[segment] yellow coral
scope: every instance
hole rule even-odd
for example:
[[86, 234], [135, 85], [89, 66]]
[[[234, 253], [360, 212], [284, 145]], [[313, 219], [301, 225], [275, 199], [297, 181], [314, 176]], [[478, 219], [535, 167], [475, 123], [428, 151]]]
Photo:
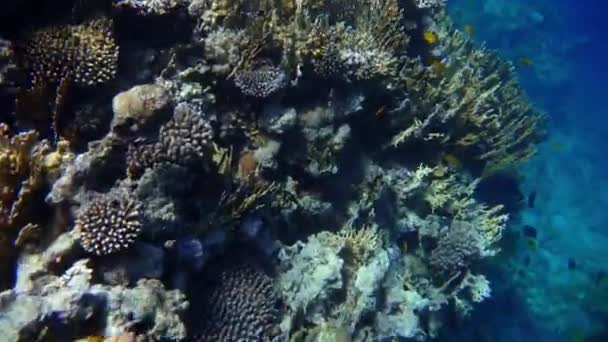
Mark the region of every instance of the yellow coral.
[[533, 107], [517, 83], [512, 65], [502, 61], [494, 54], [483, 48], [476, 48], [468, 36], [454, 29], [448, 19], [438, 22], [439, 45], [451, 57], [445, 61], [445, 66], [440, 72], [431, 65], [428, 66], [418, 59], [408, 61], [401, 70], [401, 78], [412, 102], [411, 104], [413, 119], [407, 115], [404, 121], [410, 125], [392, 139], [394, 147], [412, 138], [425, 139], [431, 134], [440, 136], [439, 142], [443, 145], [442, 150], [452, 153], [458, 151], [460, 155], [470, 153], [476, 158], [485, 162], [484, 175], [500, 170], [525, 160], [534, 154], [536, 150], [534, 146], [544, 135], [544, 115]]
[[349, 252], [354, 264], [360, 264], [366, 261], [370, 257], [379, 249], [382, 247], [383, 241], [383, 237], [377, 227], [372, 225], [368, 225], [358, 229], [351, 226], [346, 227], [338, 232], [337, 237], [342, 240], [347, 251]]
[[8, 125], [0, 123], [0, 280], [0, 288], [7, 286], [10, 278], [9, 273], [11, 269], [12, 259], [16, 254], [16, 242], [22, 243], [30, 236], [37, 231], [37, 226], [29, 223], [29, 217], [26, 212], [31, 203], [44, 181], [43, 158], [50, 148], [46, 142], [37, 142], [38, 134], [33, 130], [10, 137]]

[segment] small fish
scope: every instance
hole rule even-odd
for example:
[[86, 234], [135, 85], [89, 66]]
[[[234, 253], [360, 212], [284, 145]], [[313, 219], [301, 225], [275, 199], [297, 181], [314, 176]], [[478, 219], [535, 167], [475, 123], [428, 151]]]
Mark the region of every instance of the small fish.
[[593, 274], [593, 281], [595, 284], [596, 285], [600, 285], [605, 278], [606, 280], [606, 278], [608, 274], [603, 270], [599, 270]]
[[447, 65], [442, 60], [437, 57], [431, 56], [428, 61], [430, 65], [437, 73], [441, 75], [445, 75], [447, 71]]
[[467, 23], [464, 27], [465, 32], [470, 36], [473, 36], [475, 33], [474, 27], [472, 25], [468, 24]]
[[424, 31], [423, 34], [423, 38], [428, 44], [433, 45], [437, 43], [439, 39], [438, 40], [438, 36], [435, 32], [431, 31]]
[[460, 159], [456, 156], [452, 154], [445, 154], [443, 157], [446, 163], [450, 166], [457, 169], [461, 169], [462, 167], [462, 163]]
[[528, 267], [529, 266], [531, 262], [531, 258], [530, 255], [526, 255], [523, 260], [523, 262], [524, 266]]
[[528, 248], [532, 250], [536, 250], [538, 246], [538, 244], [536, 240], [534, 239], [528, 239], [527, 242]]
[[534, 61], [530, 58], [525, 56], [523, 56], [519, 58], [519, 61], [520, 65], [527, 67], [530, 67], [534, 65]]
[[550, 144], [550, 147], [555, 150], [558, 151], [562, 150], [564, 148], [563, 144], [559, 143], [560, 142], [557, 142]]
[[576, 270], [577, 264], [576, 260], [574, 258], [570, 257], [569, 259], [568, 257], [568, 268], [571, 272], [572, 271]]
[[524, 236], [529, 238], [536, 239], [538, 235], [537, 229], [529, 225], [524, 225], [522, 229]]
[[537, 193], [535, 189], [534, 191], [531, 192], [528, 197], [528, 207], [532, 209], [533, 209], [535, 205], [535, 201]]

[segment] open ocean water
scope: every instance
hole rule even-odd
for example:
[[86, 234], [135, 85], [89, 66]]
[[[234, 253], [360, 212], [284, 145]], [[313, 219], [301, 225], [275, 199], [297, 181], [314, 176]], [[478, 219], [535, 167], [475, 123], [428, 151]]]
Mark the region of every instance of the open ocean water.
[[541, 145], [538, 155], [521, 168], [524, 194], [536, 193], [535, 208], [524, 208], [510, 228], [516, 232], [526, 224], [538, 230], [538, 244], [529, 248], [522, 244], [503, 270], [495, 274], [495, 282], [500, 288], [492, 301], [483, 304], [461, 332], [445, 339], [450, 341], [473, 340], [502, 341], [608, 341], [608, 281], [604, 275], [608, 266], [608, 108], [606, 104], [608, 72], [608, 25], [605, 14], [608, 9], [608, 2], [600, 0], [577, 1], [563, 0], [506, 1], [502, 0], [451, 0], [449, 10], [460, 29], [468, 25], [474, 29], [475, 40], [497, 50], [516, 65], [520, 81], [534, 103], [548, 113], [550, 120], [547, 140]]

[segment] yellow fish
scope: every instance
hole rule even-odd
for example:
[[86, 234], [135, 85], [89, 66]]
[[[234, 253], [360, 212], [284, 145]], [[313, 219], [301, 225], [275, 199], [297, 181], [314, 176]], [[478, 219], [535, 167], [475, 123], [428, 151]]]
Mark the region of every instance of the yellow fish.
[[464, 27], [465, 32], [470, 36], [473, 36], [475, 33], [474, 27], [472, 25], [468, 24], [467, 23]]
[[437, 57], [433, 56], [429, 57], [428, 62], [433, 69], [439, 74], [441, 75], [445, 75], [447, 71], [447, 66], [442, 60]]
[[564, 145], [558, 142], [555, 142], [550, 145], [552, 149], [553, 149], [557, 151], [558, 151], [562, 150], [564, 146], [562, 146]]
[[522, 66], [526, 66], [527, 67], [532, 66], [534, 65], [534, 61], [528, 57], [524, 56], [523, 56], [519, 58], [519, 61]]
[[423, 34], [423, 38], [427, 43], [432, 45], [437, 43], [438, 41], [438, 37], [436, 33], [432, 31], [424, 31]]
[[445, 154], [443, 157], [443, 158], [448, 165], [454, 168], [460, 169], [461, 167], [462, 169], [462, 163], [460, 159], [456, 156], [452, 154]]

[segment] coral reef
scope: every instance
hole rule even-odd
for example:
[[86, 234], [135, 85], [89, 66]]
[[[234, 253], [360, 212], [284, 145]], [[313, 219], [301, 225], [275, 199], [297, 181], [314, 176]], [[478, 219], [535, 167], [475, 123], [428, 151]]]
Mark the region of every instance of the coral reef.
[[[465, 317], [492, 293], [490, 281], [478, 270], [479, 261], [497, 254], [510, 212], [497, 200], [488, 205], [479, 198], [477, 186], [495, 172], [512, 173], [512, 167], [531, 156], [543, 135], [544, 116], [529, 103], [515, 80], [512, 67], [453, 28], [444, 11], [445, 1], [243, 0], [128, 0], [108, 2], [86, 2], [21, 34], [20, 51], [33, 77], [31, 88], [16, 95], [0, 84], [1, 96], [17, 98], [16, 123], [0, 124], [0, 266], [4, 274], [14, 270], [16, 278], [0, 296], [0, 335], [16, 340], [67, 341], [86, 339], [165, 341], [377, 341], [401, 339], [429, 340], [438, 336], [454, 315]], [[0, 49], [0, 81], [13, 59]], [[53, 118], [38, 113], [55, 92]], [[33, 192], [45, 210], [38, 221]], [[33, 245], [26, 243], [36, 230], [44, 232]], [[49, 136], [57, 138], [49, 142], [37, 140]], [[59, 113], [71, 115], [69, 123]]]

